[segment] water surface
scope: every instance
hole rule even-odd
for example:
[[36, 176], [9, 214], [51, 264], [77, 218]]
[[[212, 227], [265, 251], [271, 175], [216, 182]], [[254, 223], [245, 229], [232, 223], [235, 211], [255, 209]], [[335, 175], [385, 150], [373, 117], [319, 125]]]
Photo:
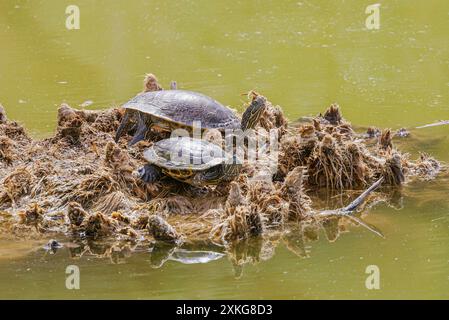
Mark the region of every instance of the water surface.
[[[0, 2], [0, 101], [6, 108], [9, 117], [24, 124], [35, 138], [50, 136], [56, 125], [56, 109], [64, 101], [75, 107], [92, 100], [91, 109], [100, 109], [123, 103], [140, 90], [144, 72], [154, 72], [166, 88], [171, 80], [176, 80], [181, 88], [200, 91], [240, 110], [246, 98], [240, 94], [254, 89], [264, 94], [274, 103], [281, 105], [290, 119], [320, 113], [332, 102], [340, 103], [345, 117], [357, 125], [411, 129], [410, 140], [400, 142], [399, 146], [415, 157], [418, 151], [425, 151], [444, 161], [449, 161], [449, 127], [445, 126], [418, 130], [413, 127], [449, 118], [449, 43], [446, 38], [449, 27], [449, 3], [445, 0], [380, 2], [380, 30], [369, 31], [364, 26], [366, 2], [360, 1], [203, 1], [162, 2], [158, 1], [5, 1]], [[377, 205], [364, 219], [384, 232], [385, 240], [363, 228], [353, 227], [331, 244], [322, 233], [318, 241], [306, 243], [307, 257], [299, 257], [282, 243], [277, 246], [275, 255], [268, 260], [246, 265], [239, 277], [227, 256], [204, 264], [184, 264], [170, 259], [159, 268], [151, 267], [151, 253], [143, 250], [117, 261], [87, 253], [78, 259], [71, 258], [67, 246], [50, 255], [41, 247], [46, 243], [24, 242], [0, 242], [0, 298], [7, 298], [378, 298], [449, 298], [449, 230], [448, 179], [440, 178], [435, 181], [409, 185], [402, 189], [397, 206]], [[81, 290], [66, 290], [65, 285], [65, 267], [70, 264], [79, 265], [81, 272]], [[65, 7], [77, 3], [81, 12], [81, 30], [65, 29]], [[367, 290], [365, 268], [377, 264], [381, 273], [381, 290]]]

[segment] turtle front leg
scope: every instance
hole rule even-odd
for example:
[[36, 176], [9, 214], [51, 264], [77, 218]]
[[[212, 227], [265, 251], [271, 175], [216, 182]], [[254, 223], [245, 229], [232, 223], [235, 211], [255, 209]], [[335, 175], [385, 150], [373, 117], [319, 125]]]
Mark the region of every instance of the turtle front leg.
[[125, 129], [129, 126], [130, 119], [133, 115], [133, 113], [131, 110], [127, 109], [126, 109], [122, 120], [117, 130], [115, 137], [115, 142], [118, 142], [120, 138], [123, 134]]
[[137, 170], [137, 176], [146, 183], [153, 183], [161, 179], [163, 175], [161, 169], [153, 165], [147, 164], [141, 168]]
[[140, 141], [144, 140], [151, 124], [151, 120], [147, 118], [147, 121], [144, 120], [142, 115], [139, 114], [138, 119], [137, 129], [133, 138], [129, 143], [128, 145], [131, 146], [135, 144]]

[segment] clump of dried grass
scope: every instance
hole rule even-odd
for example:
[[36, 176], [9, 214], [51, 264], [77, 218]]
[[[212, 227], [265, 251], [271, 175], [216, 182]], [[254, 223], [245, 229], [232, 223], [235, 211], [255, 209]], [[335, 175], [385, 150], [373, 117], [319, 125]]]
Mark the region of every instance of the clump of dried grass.
[[345, 161], [343, 151], [340, 145], [333, 136], [326, 134], [314, 150], [310, 160], [308, 169], [309, 175], [309, 181], [313, 184], [320, 187], [325, 187], [329, 189], [345, 189], [345, 181], [349, 181], [349, 175]]
[[67, 216], [69, 220], [71, 226], [78, 227], [80, 227], [84, 221], [89, 215], [78, 202], [71, 202], [68, 204], [67, 211]]
[[105, 237], [112, 236], [117, 229], [118, 225], [116, 221], [110, 218], [99, 212], [96, 212], [83, 221], [81, 228], [85, 233], [87, 237], [89, 237], [93, 239], [97, 239], [101, 237]]
[[21, 212], [20, 211], [18, 215], [19, 217], [19, 223], [23, 224], [32, 225], [37, 225], [42, 222], [44, 215], [44, 210], [36, 203], [32, 203], [25, 211]]
[[74, 184], [72, 188], [69, 193], [64, 197], [70, 201], [74, 201], [78, 202], [85, 207], [90, 207], [101, 197], [105, 195], [119, 190], [120, 187], [118, 182], [113, 179], [109, 172], [103, 170], [89, 175], [81, 180], [79, 184]]
[[181, 238], [180, 236], [172, 226], [160, 216], [156, 215], [149, 215], [147, 227], [149, 232], [154, 238], [156, 240], [168, 242], [178, 242]]
[[0, 103], [0, 124], [2, 124], [6, 123], [8, 119], [7, 118], [6, 111], [2, 105]]
[[413, 173], [419, 177], [425, 180], [429, 180], [434, 178], [440, 171], [442, 167], [440, 163], [434, 158], [429, 155], [429, 154], [422, 152], [421, 151], [419, 159], [416, 162], [412, 167]]
[[381, 150], [388, 151], [386, 152], [393, 150], [392, 137], [391, 129], [385, 129], [385, 131], [384, 129], [379, 137], [378, 144], [378, 145]]
[[32, 188], [33, 176], [26, 167], [18, 167], [13, 172], [8, 175], [1, 181], [2, 189], [0, 192], [0, 205], [10, 202], [14, 205], [19, 198], [29, 193]]
[[398, 186], [403, 184], [405, 180], [402, 161], [404, 161], [398, 153], [393, 153], [387, 158], [382, 170], [382, 175], [387, 183], [394, 186]]
[[16, 151], [15, 144], [13, 140], [6, 136], [0, 136], [0, 162], [4, 161], [7, 164], [11, 164], [17, 157]]
[[[418, 171], [406, 169], [415, 165], [406, 157], [393, 147], [391, 130], [387, 129], [380, 133], [376, 128], [371, 128], [368, 133], [369, 137], [379, 136], [377, 144], [372, 148], [365, 144], [361, 135], [357, 135], [352, 128], [350, 123], [343, 118], [338, 105], [331, 105], [324, 114], [312, 119], [312, 124], [302, 124], [295, 133], [286, 135], [281, 141], [280, 164], [278, 173], [276, 177], [282, 180], [292, 170], [298, 166], [305, 166], [309, 177], [306, 183], [309, 188], [325, 188], [329, 190], [359, 189], [365, 188], [381, 175], [386, 176], [385, 183], [396, 185], [403, 183], [406, 175], [417, 175]], [[392, 154], [396, 155], [397, 160], [393, 160]]]
[[120, 210], [129, 211], [132, 206], [132, 200], [121, 191], [113, 191], [115, 192], [108, 193], [98, 199], [95, 204], [94, 210], [97, 211], [102, 212], [106, 214], [110, 214], [116, 211]]
[[150, 74], [146, 74], [143, 81], [143, 92], [154, 91], [158, 91], [163, 90], [163, 89], [159, 83], [157, 78], [154, 74], [148, 73]]
[[304, 219], [310, 214], [311, 210], [311, 199], [306, 193], [304, 189], [304, 184], [307, 178], [306, 167], [298, 167], [289, 172], [278, 192], [283, 199], [288, 202], [289, 206], [289, 211], [288, 220], [299, 221]]

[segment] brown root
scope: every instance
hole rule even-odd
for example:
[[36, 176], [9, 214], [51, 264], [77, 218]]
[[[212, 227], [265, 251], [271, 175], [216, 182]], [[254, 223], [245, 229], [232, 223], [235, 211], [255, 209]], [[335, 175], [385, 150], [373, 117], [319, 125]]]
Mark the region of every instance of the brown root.
[[133, 221], [132, 222], [132, 227], [137, 230], [142, 230], [147, 228], [148, 222], [149, 220], [148, 215], [139, 215], [138, 218]]
[[242, 194], [240, 187], [237, 182], [231, 182], [230, 187], [229, 195], [228, 196], [225, 204], [225, 208], [232, 209], [240, 205], [245, 205], [246, 201]]
[[329, 189], [343, 189], [346, 187], [345, 182], [350, 181], [344, 157], [340, 146], [332, 135], [327, 134], [316, 147], [310, 161], [308, 170], [309, 174], [309, 182], [320, 187], [325, 187]]
[[286, 176], [289, 171], [298, 166], [302, 166], [307, 165], [314, 149], [318, 141], [314, 127], [310, 125], [303, 125], [298, 130], [298, 134], [290, 135], [285, 135], [281, 141], [279, 160], [279, 169], [277, 175], [278, 178], [282, 178]]
[[278, 130], [278, 135], [280, 139], [287, 131], [288, 127], [288, 121], [283, 112], [281, 106], [273, 106], [267, 99], [266, 103], [266, 107], [264, 111], [260, 118], [260, 126], [268, 132], [271, 130]]
[[161, 212], [166, 215], [184, 215], [189, 214], [194, 212], [194, 206], [190, 200], [186, 197], [177, 195], [176, 196], [172, 196], [164, 198], [157, 198], [150, 201], [149, 205], [151, 213], [156, 211]]
[[124, 185], [135, 184], [135, 179], [132, 173], [133, 172], [133, 168], [130, 162], [129, 155], [120, 148], [113, 142], [108, 142], [105, 148], [105, 165], [111, 168]]
[[95, 120], [92, 124], [92, 128], [95, 130], [102, 132], [111, 133], [115, 133], [119, 125], [122, 115], [121, 110], [117, 108], [113, 108], [100, 113], [96, 116]]
[[24, 128], [16, 122], [6, 121], [4, 122], [0, 122], [0, 136], [5, 136], [11, 139], [17, 143], [23, 146], [26, 146], [31, 140], [26, 133]]

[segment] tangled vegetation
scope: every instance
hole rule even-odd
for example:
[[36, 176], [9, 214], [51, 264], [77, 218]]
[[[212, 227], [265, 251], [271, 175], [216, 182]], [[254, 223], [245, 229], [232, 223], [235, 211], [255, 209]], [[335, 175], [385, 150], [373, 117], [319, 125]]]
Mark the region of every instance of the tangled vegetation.
[[[65, 104], [58, 109], [57, 130], [52, 137], [42, 140], [32, 140], [21, 125], [7, 119], [4, 108], [0, 107], [0, 231], [2, 237], [25, 238], [47, 238], [63, 235], [86, 240], [112, 239], [135, 245], [162, 241], [172, 245], [200, 241], [224, 247], [228, 253], [237, 252], [236, 248], [243, 246], [249, 248], [229, 256], [237, 267], [251, 260], [266, 259], [274, 249], [264, 240], [270, 239], [270, 243], [285, 242], [288, 248], [300, 255], [305, 255], [304, 246], [297, 241], [299, 233], [312, 240], [317, 228], [323, 228], [330, 241], [335, 240], [345, 219], [338, 215], [338, 210], [321, 214], [323, 210], [314, 206], [312, 192], [318, 189], [342, 191], [364, 190], [377, 181], [395, 188], [414, 179], [430, 179], [438, 175], [441, 164], [424, 152], [415, 162], [394, 147], [391, 130], [370, 129], [365, 133], [357, 133], [342, 115], [339, 106], [331, 105], [323, 114], [300, 123], [289, 125], [280, 108], [267, 101], [267, 107], [259, 125], [267, 130], [278, 130], [280, 149], [278, 155], [279, 166], [277, 172], [269, 172], [268, 167], [246, 165], [226, 193], [210, 187], [201, 194], [193, 194], [191, 189], [169, 178], [154, 184], [145, 184], [132, 173], [145, 163], [141, 153], [162, 135], [151, 131], [148, 139], [128, 148], [133, 128], [129, 127], [118, 143], [114, 142], [115, 133], [124, 113], [119, 107], [100, 111], [76, 110]], [[162, 90], [155, 77], [151, 74], [145, 78], [144, 90]], [[258, 93], [250, 93], [250, 100]]]

